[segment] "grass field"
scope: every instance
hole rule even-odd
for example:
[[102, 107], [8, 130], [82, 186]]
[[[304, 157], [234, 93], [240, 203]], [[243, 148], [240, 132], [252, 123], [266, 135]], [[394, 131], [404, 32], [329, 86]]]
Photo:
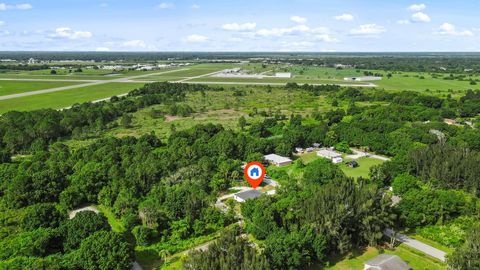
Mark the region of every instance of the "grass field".
[[59, 87], [72, 85], [79, 84], [74, 82], [45, 82], [17, 81], [0, 81], [0, 96], [16, 94], [20, 93], [47, 89]]
[[[413, 270], [440, 270], [447, 269], [446, 265], [437, 260], [433, 259], [407, 247], [402, 244], [393, 250], [386, 249], [383, 253], [397, 255], [411, 266]], [[352, 253], [352, 257], [342, 258], [331, 258], [330, 263], [330, 267], [324, 268], [330, 270], [360, 270], [364, 269], [364, 263], [369, 260], [381, 254], [380, 250], [374, 247], [370, 247], [365, 250], [358, 250]], [[313, 267], [308, 270], [325, 269], [320, 267]]]
[[[118, 127], [110, 131], [109, 134], [115, 136], [138, 136], [153, 131], [162, 138], [166, 138], [170, 135], [171, 126], [175, 125], [176, 130], [180, 130], [192, 127], [197, 124], [207, 123], [222, 124], [225, 128], [238, 129], [238, 119], [242, 116], [246, 117], [248, 122], [252, 123], [262, 118], [258, 116], [250, 117], [248, 115], [255, 107], [260, 111], [268, 111], [274, 109], [278, 109], [287, 115], [294, 113], [305, 115], [309, 114], [316, 109], [320, 111], [326, 111], [331, 109], [330, 102], [323, 97], [317, 97], [309, 95], [305, 95], [300, 92], [289, 92], [283, 89], [274, 87], [270, 91], [265, 87], [256, 87], [254, 88], [245, 86], [235, 87], [229, 86], [228, 90], [220, 91], [212, 91], [206, 92], [204, 96], [200, 93], [188, 93], [187, 99], [184, 103], [192, 107], [195, 112], [192, 116], [187, 117], [171, 116], [167, 115], [165, 119], [161, 118], [151, 118], [150, 113], [152, 109], [166, 111], [165, 105], [157, 105], [133, 113], [133, 126], [129, 128]], [[244, 96], [239, 97], [235, 95], [233, 88], [243, 92]]]
[[76, 103], [80, 103], [90, 101], [111, 97], [111, 96], [126, 93], [134, 89], [142, 86], [144, 84], [128, 83], [106, 83], [106, 84], [84, 87], [49, 93], [16, 98], [5, 100], [0, 100], [0, 113], [4, 113], [11, 110], [17, 110], [22, 111], [46, 108], [51, 108], [58, 109], [68, 107]]
[[356, 178], [360, 177], [367, 178], [369, 177], [370, 168], [376, 165], [381, 165], [384, 161], [372, 158], [364, 157], [355, 160], [359, 163], [359, 167], [355, 168], [351, 168], [344, 163], [350, 161], [349, 159], [345, 159], [343, 163], [339, 165], [342, 170], [348, 177], [352, 177]]
[[[339, 166], [342, 171], [349, 177], [357, 178], [359, 177], [368, 178], [370, 169], [373, 166], [382, 164], [384, 161], [367, 157], [363, 157], [356, 160], [360, 166], [356, 168], [352, 168], [348, 167], [345, 163], [351, 160], [346, 158]], [[300, 157], [305, 164], [307, 164], [319, 158], [316, 153], [316, 151], [304, 154]]]

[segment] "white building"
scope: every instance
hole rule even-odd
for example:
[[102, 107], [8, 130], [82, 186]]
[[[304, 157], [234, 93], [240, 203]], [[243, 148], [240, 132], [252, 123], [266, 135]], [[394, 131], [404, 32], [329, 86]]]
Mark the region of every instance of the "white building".
[[331, 150], [326, 149], [322, 149], [318, 151], [317, 150], [317, 155], [321, 157], [329, 159], [335, 164], [337, 164], [343, 162], [343, 159], [341, 154]]
[[274, 154], [264, 155], [264, 159], [270, 163], [276, 166], [284, 166], [292, 164], [292, 160], [289, 158], [281, 156]]
[[238, 202], [243, 203], [247, 200], [252, 199], [254, 199], [261, 196], [263, 193], [257, 190], [253, 189], [254, 190], [249, 190], [241, 192], [234, 194], [233, 199], [237, 201]]
[[278, 78], [291, 78], [292, 76], [292, 74], [287, 72], [277, 72], [276, 74], [275, 72], [275, 77]]

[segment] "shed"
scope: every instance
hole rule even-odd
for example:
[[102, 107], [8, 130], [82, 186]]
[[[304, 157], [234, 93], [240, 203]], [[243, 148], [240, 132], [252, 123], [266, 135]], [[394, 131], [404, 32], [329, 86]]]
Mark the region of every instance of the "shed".
[[346, 163], [348, 167], [352, 168], [356, 168], [360, 166], [359, 165], [357, 161], [353, 160], [354, 161], [350, 161]]

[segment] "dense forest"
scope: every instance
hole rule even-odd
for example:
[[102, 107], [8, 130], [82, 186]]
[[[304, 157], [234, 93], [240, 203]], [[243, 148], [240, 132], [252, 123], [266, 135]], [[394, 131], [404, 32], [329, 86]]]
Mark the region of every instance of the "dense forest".
[[[102, 135], [131, 113], [155, 104], [178, 106], [171, 113], [189, 113], [183, 103], [188, 92], [228, 90], [200, 85], [154, 83], [135, 90], [125, 97], [114, 97], [108, 102], [78, 104], [67, 110], [45, 110], [5, 113], [0, 119], [0, 269], [129, 269], [135, 258], [134, 248], [155, 244], [158, 250], [170, 254], [183, 250], [192, 239], [225, 230], [221, 238], [205, 251], [193, 251], [183, 263], [185, 269], [297, 269], [314, 264], [323, 265], [330, 254], [346, 255], [357, 247], [374, 246], [383, 242], [383, 230], [393, 227], [414, 229], [464, 220], [473, 224], [468, 234], [453, 244], [455, 251], [449, 260], [452, 269], [468, 269], [479, 265], [478, 242], [479, 193], [480, 133], [473, 127], [447, 125], [442, 118], [477, 117], [480, 106], [480, 92], [469, 91], [459, 99], [432, 97], [413, 92], [371, 91], [333, 86], [287, 85], [285, 91], [301, 91], [304, 95], [323, 96], [349, 103], [348, 108], [337, 107], [324, 113], [316, 111], [307, 116], [297, 114], [285, 115], [278, 111], [265, 112], [261, 122], [238, 121], [241, 129], [233, 130], [214, 124], [199, 125], [183, 130], [174, 130], [168, 139], [162, 141], [153, 133], [137, 137], [110, 137]], [[242, 180], [241, 166], [244, 161], [261, 160], [266, 152], [290, 156], [296, 146], [307, 147], [315, 143], [329, 146], [340, 145], [358, 147], [381, 154], [392, 156], [392, 160], [372, 168], [369, 179], [353, 179], [348, 177], [335, 165], [322, 159], [304, 165], [299, 162], [294, 166], [305, 166], [301, 180], [280, 188], [276, 196], [264, 196], [241, 205], [244, 227], [237, 227], [238, 218], [233, 211], [223, 212], [213, 206], [218, 195]], [[101, 205], [110, 209], [114, 218], [123, 224], [124, 231], [112, 230], [105, 215], [82, 211], [72, 218], [67, 217], [68, 211], [87, 204]], [[64, 141], [72, 138], [94, 139], [92, 143], [75, 149], [69, 147]], [[391, 198], [393, 194], [403, 198], [397, 205], [392, 205]], [[251, 242], [246, 235], [251, 235], [261, 241], [261, 245]], [[280, 173], [272, 177], [288, 180], [289, 175]], [[371, 102], [372, 106], [359, 106], [363, 102]]]

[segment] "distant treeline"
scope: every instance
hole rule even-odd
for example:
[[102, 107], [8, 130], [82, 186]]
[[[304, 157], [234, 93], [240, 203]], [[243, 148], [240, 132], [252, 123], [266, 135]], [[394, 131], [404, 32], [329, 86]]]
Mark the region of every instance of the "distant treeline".
[[332, 67], [337, 64], [350, 65], [362, 69], [369, 69], [405, 71], [432, 72], [464, 72], [466, 68], [472, 72], [480, 72], [480, 53], [270, 53], [224, 52], [0, 52], [0, 59], [9, 59], [23, 61], [33, 58], [39, 60], [50, 60], [54, 61], [63, 60], [81, 60], [88, 61], [92, 60], [96, 62], [107, 61], [146, 61], [179, 60], [244, 60], [248, 59], [259, 62], [270, 61], [309, 65], [322, 65]]

